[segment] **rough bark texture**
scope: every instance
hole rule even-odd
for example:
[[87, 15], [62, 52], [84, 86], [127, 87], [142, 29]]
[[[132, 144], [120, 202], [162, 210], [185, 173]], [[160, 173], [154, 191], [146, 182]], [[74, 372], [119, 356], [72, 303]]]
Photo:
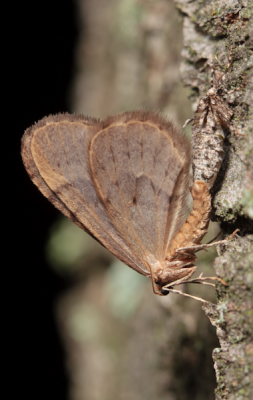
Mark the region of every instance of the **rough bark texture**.
[[[253, 391], [253, 243], [252, 227], [253, 209], [253, 99], [252, 70], [253, 56], [252, 52], [253, 34], [252, 1], [194, 1], [176, 0], [176, 4], [184, 16], [184, 48], [183, 52], [184, 60], [181, 67], [183, 79], [186, 84], [192, 87], [192, 97], [193, 103], [206, 93], [210, 86], [210, 69], [205, 67], [205, 63], [213, 54], [217, 57], [224, 69], [228, 61], [231, 45], [233, 63], [228, 75], [225, 85], [228, 90], [235, 88], [240, 88], [226, 98], [234, 114], [232, 121], [236, 131], [242, 131], [244, 136], [239, 136], [232, 132], [228, 134], [225, 143], [225, 157], [219, 174], [212, 190], [213, 202], [213, 219], [220, 222], [224, 232], [228, 233], [237, 228], [241, 229], [239, 235], [219, 251], [220, 255], [215, 261], [215, 268], [217, 275], [226, 280], [229, 286], [218, 288], [218, 305], [205, 305], [203, 308], [216, 328], [221, 348], [215, 349], [213, 353], [217, 382], [216, 399], [252, 399]], [[246, 76], [245, 87], [240, 87], [244, 76]]]

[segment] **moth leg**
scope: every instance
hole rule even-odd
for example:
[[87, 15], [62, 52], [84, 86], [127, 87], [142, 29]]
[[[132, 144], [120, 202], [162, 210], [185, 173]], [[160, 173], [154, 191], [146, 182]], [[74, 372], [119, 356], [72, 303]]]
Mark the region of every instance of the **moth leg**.
[[193, 117], [191, 118], [186, 120], [183, 126], [183, 128], [184, 128], [193, 121]]
[[[184, 224], [173, 240], [169, 248], [166, 259], [167, 265], [166, 269], [156, 275], [157, 279], [153, 285], [158, 284], [160, 294], [166, 294], [170, 291], [176, 293], [186, 295], [182, 292], [173, 290], [175, 285], [186, 283], [195, 283], [216, 286], [209, 281], [218, 281], [224, 285], [226, 284], [220, 277], [203, 277], [201, 273], [199, 277], [190, 279], [196, 268], [193, 264], [196, 251], [217, 245], [227, 243], [238, 231], [238, 229], [233, 232], [227, 239], [212, 243], [204, 244], [200, 244], [200, 242], [207, 231], [208, 224], [209, 224], [211, 204], [211, 197], [206, 183], [201, 181], [194, 181], [191, 191], [193, 199], [193, 208], [189, 216]], [[202, 301], [204, 300], [193, 296], [187, 296]]]
[[173, 286], [178, 285], [184, 283], [198, 283], [205, 284], [211, 286], [216, 286], [212, 283], [208, 282], [208, 280], [216, 280], [220, 282], [226, 286], [227, 285], [221, 278], [215, 277], [202, 277], [202, 272], [199, 277], [194, 279], [190, 279], [182, 280], [184, 279], [178, 280], [179, 281], [164, 286], [161, 291], [164, 295], [169, 293], [170, 292], [192, 298], [199, 301], [207, 303], [211, 303], [199, 297], [188, 294], [183, 292], [184, 291], [175, 290]]
[[180, 248], [176, 250], [176, 252], [187, 251], [195, 249], [194, 253], [197, 251], [208, 248], [210, 248], [210, 247], [222, 244], [227, 244], [227, 242], [231, 240], [236, 234], [239, 230], [240, 229], [236, 229], [228, 238], [215, 242], [213, 242], [205, 244], [194, 245], [187, 247]]
[[199, 277], [193, 279], [189, 279], [185, 281], [181, 280], [182, 281], [174, 282], [173, 284], [165, 285], [162, 289], [163, 294], [166, 294], [163, 292], [170, 292], [192, 298], [199, 301], [207, 303], [212, 303], [203, 299], [199, 297], [188, 294], [178, 290], [175, 290], [173, 286], [184, 283], [194, 283], [205, 284], [211, 286], [216, 286], [212, 283], [208, 282], [208, 280], [214, 280], [218, 281], [224, 285], [225, 286], [227, 286], [227, 283], [222, 280], [221, 278], [217, 277], [202, 277], [202, 272]]
[[207, 281], [212, 280], [218, 281], [224, 285], [225, 286], [227, 286], [227, 283], [220, 278], [218, 277], [202, 277], [203, 273], [201, 273], [199, 277], [188, 280], [187, 284], [188, 283], [194, 283], [205, 284], [210, 286], [214, 286], [216, 285]]

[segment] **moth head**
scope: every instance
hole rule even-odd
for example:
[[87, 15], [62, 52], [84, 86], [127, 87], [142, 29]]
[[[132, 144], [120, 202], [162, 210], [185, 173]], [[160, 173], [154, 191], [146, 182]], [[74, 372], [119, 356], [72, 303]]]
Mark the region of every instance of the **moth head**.
[[155, 272], [152, 276], [152, 280], [153, 290], [155, 294], [162, 295], [166, 295], [170, 292], [165, 288], [170, 288], [172, 289], [174, 285], [177, 285], [182, 283], [186, 283], [192, 275], [196, 270], [196, 268], [193, 263], [188, 260], [182, 260], [178, 261], [167, 262], [165, 268], [161, 268]]

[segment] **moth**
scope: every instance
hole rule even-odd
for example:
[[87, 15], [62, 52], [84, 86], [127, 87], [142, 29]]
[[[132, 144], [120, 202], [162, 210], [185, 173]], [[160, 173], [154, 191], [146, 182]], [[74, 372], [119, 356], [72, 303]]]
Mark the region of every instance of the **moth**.
[[196, 180], [190, 190], [193, 200], [192, 210], [186, 221], [183, 221], [185, 205], [189, 194], [189, 172], [191, 161], [191, 147], [186, 137], [175, 128], [172, 123], [157, 113], [138, 110], [124, 113], [102, 120], [67, 114], [52, 115], [44, 118], [31, 127], [27, 129], [22, 139], [22, 156], [25, 167], [31, 179], [39, 189], [61, 212], [113, 253], [117, 257], [130, 267], [145, 276], [151, 277], [154, 293], [164, 295], [171, 291], [178, 292], [173, 289], [174, 285], [186, 282], [207, 283], [207, 279], [220, 279], [215, 277], [190, 279], [196, 268], [194, 264], [196, 258], [195, 251], [206, 246], [198, 244], [207, 232], [210, 217], [211, 197], [206, 183]]

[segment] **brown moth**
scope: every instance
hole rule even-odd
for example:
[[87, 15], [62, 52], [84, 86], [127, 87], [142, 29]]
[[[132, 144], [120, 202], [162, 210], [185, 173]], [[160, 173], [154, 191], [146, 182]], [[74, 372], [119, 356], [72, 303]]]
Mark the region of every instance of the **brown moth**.
[[189, 279], [196, 269], [194, 262], [196, 258], [195, 251], [204, 247], [198, 244], [206, 233], [210, 217], [211, 198], [205, 182], [195, 181], [191, 189], [193, 200], [193, 209], [183, 225], [184, 210], [189, 191], [189, 171], [191, 160], [191, 152], [189, 143], [185, 136], [174, 128], [172, 124], [157, 112], [133, 111], [120, 114], [101, 121], [88, 117], [65, 114], [45, 117], [33, 126], [27, 129], [22, 139], [22, 156], [24, 164], [31, 179], [43, 194], [64, 214], [92, 236], [132, 269], [152, 279], [153, 290], [157, 294], [163, 295], [173, 290], [174, 285], [186, 282], [204, 283], [207, 278]]

